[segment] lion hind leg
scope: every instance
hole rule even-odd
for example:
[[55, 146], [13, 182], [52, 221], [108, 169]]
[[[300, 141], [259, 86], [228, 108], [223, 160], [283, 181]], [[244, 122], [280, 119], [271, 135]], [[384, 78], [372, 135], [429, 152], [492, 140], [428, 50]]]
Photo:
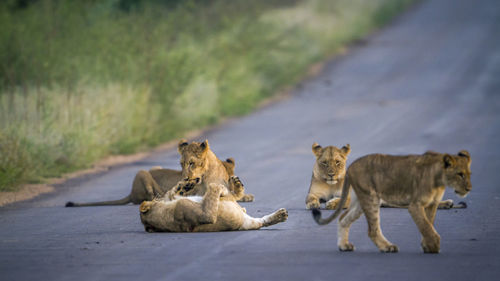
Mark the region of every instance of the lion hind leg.
[[373, 242], [379, 249], [382, 252], [390, 253], [394, 253], [399, 251], [398, 247], [387, 240], [383, 234], [380, 227], [380, 199], [376, 198], [365, 198], [364, 203], [362, 206], [363, 211], [367, 220], [368, 226], [368, 235]]
[[338, 236], [337, 244], [340, 251], [354, 251], [354, 245], [349, 242], [349, 233], [350, 227], [354, 221], [356, 221], [363, 214], [363, 210], [356, 199], [352, 199], [349, 209], [342, 214], [338, 222], [338, 227], [337, 232]]
[[[133, 189], [142, 189], [145, 194], [146, 198], [148, 201], [152, 200], [157, 197], [163, 195], [163, 191], [161, 190], [159, 186], [148, 171], [142, 170], [140, 170], [136, 175], [134, 179], [133, 185]], [[140, 202], [133, 202], [136, 203], [141, 203], [144, 200], [139, 200]], [[141, 192], [141, 190], [136, 191]]]
[[250, 216], [245, 213], [244, 216], [244, 220], [242, 225], [239, 230], [256, 230], [262, 228], [260, 227], [265, 227], [273, 225], [282, 222], [286, 221], [288, 217], [288, 213], [286, 209], [282, 208], [271, 214], [260, 218], [254, 218]]

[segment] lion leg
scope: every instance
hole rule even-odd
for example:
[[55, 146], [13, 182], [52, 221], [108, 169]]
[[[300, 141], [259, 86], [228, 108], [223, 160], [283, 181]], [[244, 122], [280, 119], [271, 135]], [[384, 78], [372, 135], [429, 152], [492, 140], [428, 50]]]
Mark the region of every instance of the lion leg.
[[240, 202], [253, 202], [254, 200], [254, 195], [250, 194], [245, 194], [241, 197], [242, 198], [236, 201]]
[[354, 221], [355, 221], [364, 213], [356, 197], [354, 196], [351, 204], [347, 211], [344, 212], [339, 219], [337, 232], [338, 236], [337, 244], [340, 251], [354, 251], [354, 245], [348, 241], [350, 227]]
[[[328, 209], [333, 210], [337, 209], [337, 206], [340, 201], [340, 198], [338, 197], [336, 197], [331, 199], [325, 203], [325, 208]], [[350, 205], [351, 199], [350, 194], [349, 194], [345, 203], [343, 207], [343, 209], [347, 209]]]
[[432, 204], [426, 207], [425, 209], [425, 213], [428, 220], [433, 226], [437, 210], [441, 204], [443, 202], [441, 202], [437, 204]]
[[362, 206], [363, 211], [367, 220], [368, 226], [368, 235], [381, 252], [390, 253], [398, 252], [398, 247], [387, 240], [383, 234], [380, 227], [380, 199], [373, 196], [366, 195], [364, 199], [364, 203]]
[[[133, 182], [133, 189], [141, 189], [135, 193], [145, 193], [146, 198], [145, 199], [149, 201], [154, 199], [155, 197], [163, 195], [163, 192], [152, 176], [149, 172], [144, 170], [140, 170], [136, 175]], [[143, 201], [145, 200], [140, 200]], [[139, 203], [141, 202], [136, 202]]]
[[218, 212], [221, 192], [226, 189], [223, 185], [213, 183], [209, 185], [209, 186], [201, 202], [194, 204], [189, 200], [179, 200], [176, 208], [176, 212], [175, 217], [183, 221], [182, 222], [186, 221], [195, 226], [201, 224], [212, 224], [216, 223], [217, 219]]
[[442, 209], [449, 209], [453, 208], [454, 204], [452, 199], [447, 199], [449, 200], [444, 200], [440, 202], [439, 203], [437, 208]]
[[244, 196], [244, 186], [239, 177], [233, 175], [233, 176], [230, 177], [228, 183], [228, 189], [230, 190], [234, 197], [234, 199], [238, 201], [239, 200]]
[[424, 253], [439, 253], [440, 249], [440, 237], [428, 217], [431, 216], [434, 220], [435, 213], [435, 209], [437, 209], [437, 204], [431, 207], [433, 208], [425, 211], [422, 205], [413, 204], [408, 207], [408, 209], [422, 236], [422, 243], [421, 243]]
[[288, 213], [286, 209], [282, 208], [271, 214], [260, 218], [254, 218], [250, 216], [245, 213], [244, 216], [244, 220], [242, 226], [238, 230], [257, 230], [261, 228], [261, 227], [265, 227], [273, 225], [282, 222], [286, 221], [288, 217]]
[[320, 203], [319, 199], [316, 195], [309, 193], [306, 198], [306, 208], [309, 209], [319, 209], [320, 207]]

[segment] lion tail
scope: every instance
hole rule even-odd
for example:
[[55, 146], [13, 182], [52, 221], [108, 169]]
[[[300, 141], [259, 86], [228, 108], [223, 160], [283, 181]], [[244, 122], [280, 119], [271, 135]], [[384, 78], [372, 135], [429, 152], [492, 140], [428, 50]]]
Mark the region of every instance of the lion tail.
[[97, 206], [116, 205], [124, 205], [129, 203], [132, 202], [130, 196], [130, 195], [118, 200], [104, 201], [97, 202], [83, 203], [76, 203], [71, 201], [67, 202], [65, 206], [68, 207], [78, 207], [93, 206]]
[[329, 223], [337, 218], [341, 212], [344, 206], [347, 199], [349, 193], [350, 183], [347, 174], [346, 175], [343, 187], [340, 201], [338, 205], [337, 204], [337, 208], [333, 214], [326, 218], [322, 218], [321, 216], [321, 212], [318, 208], [312, 209], [312, 214], [315, 221], [320, 225], [325, 225]]

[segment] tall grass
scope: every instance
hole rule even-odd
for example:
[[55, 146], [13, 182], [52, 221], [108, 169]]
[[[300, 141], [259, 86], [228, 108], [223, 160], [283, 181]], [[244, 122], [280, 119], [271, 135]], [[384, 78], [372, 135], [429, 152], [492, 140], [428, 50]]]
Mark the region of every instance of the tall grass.
[[281, 0], [143, 1], [137, 0], [79, 1], [48, 0], [26, 1], [14, 0], [0, 3], [0, 190], [8, 190], [23, 182], [36, 181], [87, 166], [105, 155], [134, 152], [180, 136], [188, 130], [216, 123], [221, 117], [247, 114], [261, 101], [283, 87], [297, 82], [311, 64], [335, 53], [339, 48], [385, 22], [407, 6], [413, 0], [305, 0], [297, 1]]

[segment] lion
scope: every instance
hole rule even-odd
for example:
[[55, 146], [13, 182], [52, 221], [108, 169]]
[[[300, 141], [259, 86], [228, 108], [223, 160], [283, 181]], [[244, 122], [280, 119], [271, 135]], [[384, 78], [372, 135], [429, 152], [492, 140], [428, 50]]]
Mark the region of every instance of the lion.
[[207, 187], [204, 196], [177, 196], [174, 200], [166, 201], [161, 200], [147, 201], [143, 202], [140, 206], [140, 215], [141, 221], [147, 232], [208, 232], [221, 231], [244, 230], [255, 230], [282, 222], [286, 221], [288, 214], [286, 209], [280, 209], [273, 213], [260, 218], [254, 218], [246, 214], [246, 213], [235, 200], [222, 200], [229, 192], [223, 184], [211, 183]]
[[[335, 209], [339, 201], [346, 171], [346, 161], [351, 149], [348, 143], [340, 149], [334, 146], [321, 147], [316, 141], [312, 146], [312, 151], [316, 158], [313, 170], [309, 191], [306, 200], [306, 209], [320, 208], [320, 203], [325, 203], [325, 209]], [[467, 208], [466, 202], [461, 202], [454, 204], [453, 200], [450, 199], [440, 202], [438, 209]], [[348, 195], [344, 207], [348, 209], [350, 202], [350, 196]], [[382, 201], [381, 207], [397, 207]]]
[[[178, 145], [178, 151], [181, 156], [180, 162], [182, 169], [182, 180], [179, 184], [188, 187], [184, 195], [187, 196], [194, 196], [192, 195], [203, 196], [205, 193], [207, 188], [210, 183], [216, 183], [224, 185], [234, 194], [236, 194], [229, 183], [230, 173], [228, 173], [223, 163], [213, 152], [210, 148], [207, 140], [201, 143], [195, 142], [188, 143], [186, 140], [181, 140]], [[235, 197], [236, 200], [242, 202], [249, 202], [254, 200], [254, 196], [250, 194], [239, 193], [239, 197]], [[163, 199], [172, 199], [172, 192]]]
[[[312, 151], [316, 158], [315, 164], [314, 164], [310, 186], [308, 194], [306, 198], [306, 208], [311, 209], [320, 208], [320, 203], [325, 202], [325, 207], [328, 209], [335, 209], [340, 199], [338, 196], [340, 196], [344, 180], [346, 163], [347, 157], [351, 151], [349, 143], [347, 144], [340, 149], [334, 146], [328, 146], [324, 148], [315, 142], [312, 146]], [[351, 199], [349, 196], [345, 204], [347, 208]]]
[[[84, 203], [67, 202], [66, 207], [100, 206], [109, 205], [124, 205], [129, 203], [138, 204], [142, 203], [144, 201], [150, 201], [157, 197], [162, 197], [182, 180], [182, 171], [169, 169], [164, 169], [158, 166], [156, 166], [148, 171], [142, 170], [137, 173], [133, 181], [131, 193], [122, 199], [98, 202]], [[229, 158], [221, 162], [228, 175], [232, 176], [234, 173], [235, 162], [233, 158]]]
[[368, 155], [358, 159], [349, 166], [346, 173], [341, 198], [336, 210], [330, 217], [322, 219], [320, 209], [313, 209], [313, 216], [316, 222], [321, 225], [327, 224], [336, 218], [340, 213], [349, 193], [349, 186], [353, 189], [351, 196], [351, 205], [341, 216], [338, 223], [338, 246], [340, 251], [354, 251], [354, 246], [348, 240], [350, 225], [364, 213], [368, 223], [368, 235], [381, 252], [398, 252], [398, 247], [390, 242], [384, 237], [380, 228], [380, 205], [382, 200], [392, 205], [407, 208], [422, 235], [421, 245], [424, 253], [440, 253], [440, 237], [433, 226], [437, 208], [445, 191], [445, 186], [452, 187], [459, 196], [465, 197], [471, 190], [470, 174], [471, 157], [468, 151], [462, 150], [456, 155], [429, 152], [422, 155], [414, 155], [396, 156], [380, 154]]

